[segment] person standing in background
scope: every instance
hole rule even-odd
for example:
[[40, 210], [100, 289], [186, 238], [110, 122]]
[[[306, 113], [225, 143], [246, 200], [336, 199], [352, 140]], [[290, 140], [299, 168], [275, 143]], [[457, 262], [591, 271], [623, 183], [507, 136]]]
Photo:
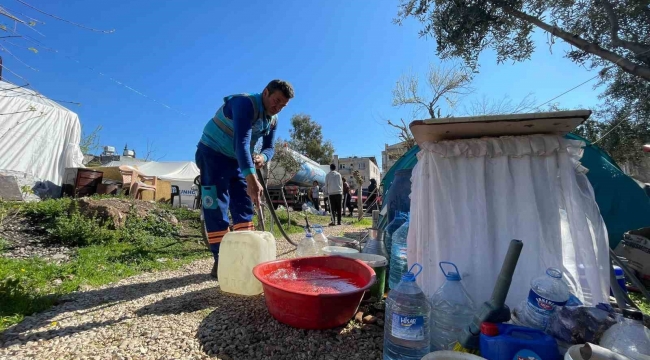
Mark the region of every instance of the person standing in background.
[[367, 200], [368, 213], [372, 213], [373, 210], [377, 210], [378, 208], [376, 203], [377, 199], [377, 195], [378, 191], [377, 184], [376, 180], [373, 178], [374, 179], [370, 179], [370, 184], [368, 188], [368, 192], [369, 194]]
[[341, 174], [336, 171], [336, 164], [330, 164], [330, 172], [326, 175], [325, 184], [325, 193], [329, 200], [329, 206], [331, 211], [332, 221], [329, 226], [341, 225], [341, 220], [342, 212], [341, 214], [342, 205], [343, 183]]
[[351, 198], [350, 187], [345, 178], [343, 178], [343, 209], [343, 213], [345, 216], [345, 210], [348, 209], [350, 214], [349, 215], [351, 218], [353, 215], [353, 209], [351, 205]]

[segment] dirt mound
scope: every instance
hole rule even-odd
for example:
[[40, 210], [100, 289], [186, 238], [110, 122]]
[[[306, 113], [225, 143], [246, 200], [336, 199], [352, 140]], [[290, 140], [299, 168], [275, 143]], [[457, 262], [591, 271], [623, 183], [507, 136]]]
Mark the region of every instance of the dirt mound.
[[156, 204], [144, 201], [120, 199], [116, 198], [112, 199], [102, 199], [82, 198], [77, 200], [75, 204], [81, 214], [87, 217], [94, 217], [114, 226], [114, 228], [124, 227], [127, 217], [134, 214], [141, 218], [145, 218], [150, 215], [154, 215], [159, 216], [168, 222], [174, 225], [178, 224], [177, 218], [169, 212], [158, 208]]

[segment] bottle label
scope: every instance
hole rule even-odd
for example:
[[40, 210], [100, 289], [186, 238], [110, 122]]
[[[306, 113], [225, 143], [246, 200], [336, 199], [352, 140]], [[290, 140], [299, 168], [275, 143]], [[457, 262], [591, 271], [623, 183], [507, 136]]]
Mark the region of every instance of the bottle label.
[[530, 350], [525, 349], [520, 351], [514, 356], [512, 360], [541, 360], [540, 356], [534, 352]]
[[392, 323], [391, 334], [395, 337], [404, 340], [412, 340], [419, 341], [425, 339], [424, 332], [424, 316], [405, 316], [394, 313], [392, 316]]
[[568, 301], [559, 302], [553, 301], [543, 297], [538, 294], [531, 288], [528, 298], [528, 302], [532, 307], [535, 311], [543, 315], [551, 315], [551, 314], [557, 306], [561, 307], [565, 305]]

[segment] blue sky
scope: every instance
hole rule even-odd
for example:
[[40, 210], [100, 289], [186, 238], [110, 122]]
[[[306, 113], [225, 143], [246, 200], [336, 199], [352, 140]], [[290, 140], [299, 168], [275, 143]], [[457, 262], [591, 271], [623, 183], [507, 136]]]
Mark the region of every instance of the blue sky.
[[[418, 37], [419, 24], [412, 20], [401, 26], [391, 24], [399, 1], [245, 1], [165, 1], [31, 0], [31, 4], [61, 17], [99, 29], [116, 29], [111, 35], [81, 29], [34, 12], [16, 1], [7, 0], [1, 4], [11, 11], [23, 13], [45, 22], [35, 27], [44, 37], [24, 27], [18, 29], [59, 52], [40, 51], [36, 55], [22, 47], [10, 46], [10, 51], [39, 72], [31, 70], [3, 52], [4, 65], [29, 81], [33, 88], [53, 99], [80, 102], [81, 106], [64, 104], [79, 115], [85, 131], [102, 125], [101, 144], [114, 146], [121, 150], [126, 143], [142, 155], [150, 141], [163, 161], [193, 160], [195, 148], [204, 126], [222, 102], [223, 97], [234, 93], [259, 91], [273, 78], [287, 79], [295, 86], [296, 96], [280, 115], [279, 136], [288, 139], [289, 119], [293, 113], [307, 113], [322, 125], [325, 138], [332, 140], [339, 156], [380, 155], [385, 143], [396, 143], [396, 136], [383, 119], [409, 119], [411, 109], [391, 107], [392, 90], [400, 75], [408, 71], [424, 74], [431, 63], [439, 63], [435, 53], [435, 40]], [[477, 91], [465, 101], [485, 95], [496, 98], [508, 95], [516, 102], [532, 91], [540, 104], [595, 75], [563, 58], [566, 47], [558, 40], [550, 54], [545, 35], [537, 35], [538, 50], [529, 62], [497, 65], [494, 53], [482, 53], [480, 71], [473, 84]], [[597, 93], [589, 84], [558, 99], [562, 106], [591, 108], [598, 103]], [[144, 97], [110, 80], [109, 76], [141, 92]], [[14, 83], [25, 83], [5, 70], [3, 75]], [[16, 39], [17, 46], [26, 43]]]

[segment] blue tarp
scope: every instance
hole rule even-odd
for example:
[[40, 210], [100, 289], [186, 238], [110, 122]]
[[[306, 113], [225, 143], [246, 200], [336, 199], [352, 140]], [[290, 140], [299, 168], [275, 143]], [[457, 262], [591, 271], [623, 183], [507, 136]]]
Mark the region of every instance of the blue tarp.
[[[565, 138], [584, 141], [586, 144], [581, 162], [589, 171], [587, 177], [593, 187], [596, 201], [608, 230], [610, 247], [615, 248], [622, 239], [625, 232], [631, 230], [650, 226], [650, 199], [642, 188], [630, 177], [626, 175], [609, 155], [597, 146], [583, 138], [573, 134], [568, 134]], [[417, 162], [417, 154], [420, 148], [416, 145], [400, 158], [391, 168], [384, 177], [382, 181], [385, 199], [394, 178], [394, 174], [396, 170], [413, 168]]]

